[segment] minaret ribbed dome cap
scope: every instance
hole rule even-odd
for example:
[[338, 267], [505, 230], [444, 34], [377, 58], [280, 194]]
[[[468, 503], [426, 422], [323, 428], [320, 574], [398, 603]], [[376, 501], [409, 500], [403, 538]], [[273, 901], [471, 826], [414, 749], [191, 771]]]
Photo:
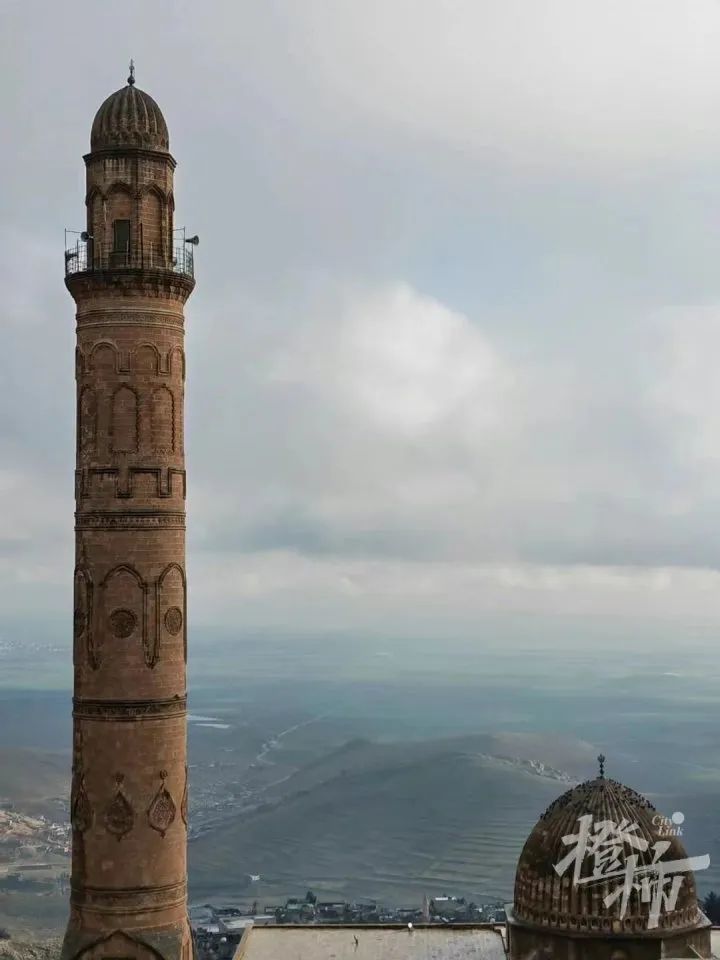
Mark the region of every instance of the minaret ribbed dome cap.
[[132, 66], [127, 85], [110, 95], [100, 107], [94, 119], [91, 131], [91, 150], [134, 147], [166, 152], [169, 150], [169, 137], [167, 125], [158, 105], [150, 95], [135, 86], [134, 72]]
[[[670, 844], [658, 861], [672, 861], [686, 858], [684, 847], [677, 837], [668, 835], [662, 824], [668, 823], [648, 800], [635, 791], [601, 774], [597, 779], [584, 782], [562, 795], [549, 806], [532, 831], [525, 844], [518, 863], [514, 892], [513, 915], [515, 920], [561, 932], [582, 932], [599, 935], [653, 932], [648, 925], [651, 903], [642, 901], [637, 890], [632, 891], [625, 914], [621, 917], [621, 897], [606, 908], [603, 899], [623, 884], [623, 878], [584, 884], [573, 884], [573, 864], [561, 877], [555, 869], [574, 848], [563, 842], [563, 837], [577, 835], [580, 828], [578, 818], [590, 814], [594, 824], [603, 821], [638, 825], [634, 835], [648, 842], [646, 852], [625, 847], [623, 855], [636, 854], [639, 866], [652, 864], [658, 852], [652, 849], [655, 843], [663, 841]], [[661, 909], [656, 931], [689, 929], [705, 919], [698, 908], [696, 886], [692, 871], [684, 874], [674, 910]], [[586, 877], [592, 873], [593, 861], [589, 855], [581, 874]]]

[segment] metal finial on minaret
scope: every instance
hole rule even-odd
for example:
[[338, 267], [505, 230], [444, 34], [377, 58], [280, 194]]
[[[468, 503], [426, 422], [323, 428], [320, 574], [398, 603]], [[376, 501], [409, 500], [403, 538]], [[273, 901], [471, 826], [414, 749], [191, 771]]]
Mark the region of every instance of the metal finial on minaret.
[[606, 760], [605, 756], [601, 753], [597, 758], [599, 765], [599, 778], [604, 779], [604, 770], [605, 760]]
[[131, 86], [135, 84], [135, 68], [133, 59], [131, 59], [129, 65], [129, 75], [127, 79], [127, 83]]

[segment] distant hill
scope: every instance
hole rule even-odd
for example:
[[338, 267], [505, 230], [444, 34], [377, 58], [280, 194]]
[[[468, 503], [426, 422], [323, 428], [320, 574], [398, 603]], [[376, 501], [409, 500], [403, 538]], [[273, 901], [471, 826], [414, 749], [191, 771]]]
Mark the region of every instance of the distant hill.
[[[538, 758], [540, 742], [516, 735], [463, 737], [437, 741], [380, 744], [358, 739], [312, 763], [267, 793], [267, 803], [255, 812], [234, 817], [224, 827], [194, 840], [189, 847], [192, 898], [251, 898], [268, 902], [287, 893], [303, 893], [309, 886], [321, 896], [373, 897], [397, 904], [404, 900], [419, 904], [424, 894], [459, 893], [483, 901], [511, 894], [515, 865], [525, 838], [543, 809], [568, 786], [556, 776], [539, 775], [521, 761]], [[570, 741], [548, 745], [548, 766], [592, 776], [591, 745]], [[249, 885], [249, 874], [260, 874], [261, 882]]]

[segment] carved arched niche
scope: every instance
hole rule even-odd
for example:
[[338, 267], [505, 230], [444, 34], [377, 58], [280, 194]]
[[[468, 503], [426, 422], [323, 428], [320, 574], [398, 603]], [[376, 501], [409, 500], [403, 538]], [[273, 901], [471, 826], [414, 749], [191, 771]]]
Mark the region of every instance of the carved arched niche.
[[126, 384], [117, 389], [113, 395], [111, 407], [111, 447], [113, 452], [137, 452], [139, 444], [139, 404], [136, 392]]
[[160, 371], [160, 354], [157, 348], [154, 344], [147, 343], [139, 345], [135, 351], [133, 366], [135, 371], [147, 374], [158, 375]]
[[154, 656], [154, 663], [159, 659], [161, 645], [177, 642], [182, 642], [183, 658], [187, 661], [186, 584], [185, 574], [180, 564], [172, 563], [165, 568], [160, 575], [156, 584], [156, 636]]
[[154, 391], [151, 397], [150, 421], [151, 429], [151, 442], [154, 452], [158, 454], [167, 454], [175, 451], [175, 405], [173, 393], [166, 386], [161, 386]]
[[100, 341], [93, 346], [89, 358], [89, 367], [92, 372], [107, 373], [113, 373], [117, 372], [118, 366], [118, 351], [114, 344], [106, 341]]
[[173, 377], [180, 375], [181, 379], [185, 381], [185, 355], [183, 350], [180, 346], [176, 346], [171, 349], [169, 356], [169, 368], [170, 372]]
[[102, 662], [122, 661], [142, 650], [147, 663], [149, 657], [147, 630], [147, 585], [135, 568], [126, 564], [121, 564], [109, 571], [101, 585], [101, 596], [98, 614], [100, 621], [100, 628], [98, 632], [106, 641], [102, 652]]
[[81, 389], [78, 400], [77, 415], [77, 450], [79, 455], [94, 453], [96, 449], [98, 417], [98, 408], [97, 395], [93, 389], [86, 386]]

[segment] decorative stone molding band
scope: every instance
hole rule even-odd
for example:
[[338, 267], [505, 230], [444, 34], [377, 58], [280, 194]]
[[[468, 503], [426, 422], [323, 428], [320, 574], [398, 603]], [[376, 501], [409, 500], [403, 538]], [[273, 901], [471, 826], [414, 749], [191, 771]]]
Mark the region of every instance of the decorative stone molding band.
[[166, 909], [183, 902], [186, 895], [186, 881], [173, 884], [133, 888], [108, 888], [87, 886], [77, 887], [73, 886], [71, 890], [71, 903], [77, 906], [82, 906], [85, 911], [104, 913], [148, 913]]
[[99, 511], [77, 512], [75, 530], [90, 530], [99, 529], [106, 530], [151, 529], [159, 528], [166, 529], [186, 529], [186, 518], [184, 512], [168, 511], [127, 512]]
[[74, 697], [73, 703], [74, 709], [73, 714], [75, 719], [118, 722], [154, 720], [185, 716], [187, 708], [187, 697], [185, 695], [161, 700], [86, 700]]

